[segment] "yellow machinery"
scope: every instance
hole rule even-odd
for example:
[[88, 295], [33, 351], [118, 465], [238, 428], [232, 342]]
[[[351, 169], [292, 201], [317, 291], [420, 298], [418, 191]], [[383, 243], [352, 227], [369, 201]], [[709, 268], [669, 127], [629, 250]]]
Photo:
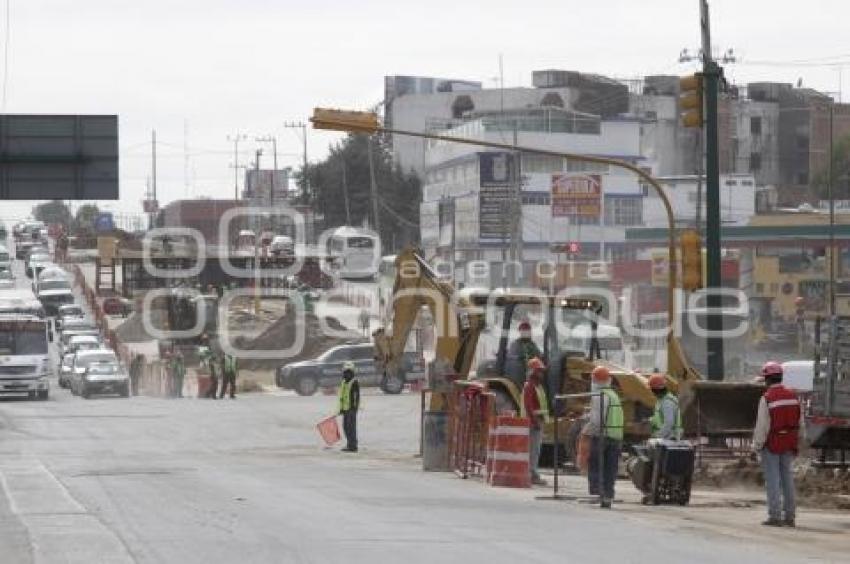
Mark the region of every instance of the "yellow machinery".
[[[548, 369], [546, 384], [550, 395], [585, 392], [590, 389], [590, 373], [596, 365], [608, 365], [623, 399], [627, 440], [637, 441], [646, 438], [649, 432], [646, 420], [654, 407], [655, 399], [642, 375], [591, 357], [587, 351], [561, 351], [557, 330], [565, 310], [599, 311], [599, 303], [592, 299], [560, 297], [528, 292], [456, 290], [452, 284], [440, 279], [415, 249], [407, 249], [396, 257], [396, 278], [393, 290], [391, 326], [375, 331], [376, 359], [387, 378], [398, 374], [406, 342], [421, 309], [427, 307], [433, 317], [436, 331], [435, 358], [429, 369], [429, 387], [432, 392], [425, 422], [423, 463], [426, 469], [440, 469], [447, 443], [445, 433], [447, 400], [453, 379], [482, 381], [496, 396], [497, 410], [519, 410], [525, 371], [508, 357], [508, 336], [512, 323], [532, 308], [542, 315], [544, 331], [543, 357]], [[671, 387], [679, 392], [684, 413], [686, 430], [702, 436], [749, 432], [753, 426], [756, 402], [761, 390], [757, 385], [706, 381], [688, 362], [677, 339], [670, 337], [668, 349], [668, 374]], [[495, 359], [479, 367], [476, 374], [470, 374], [481, 334], [494, 329], [500, 331], [498, 351]], [[569, 404], [558, 435], [567, 438], [567, 452], [571, 452], [576, 432], [570, 432], [571, 421], [583, 415], [585, 403]], [[498, 312], [502, 327], [486, 327], [487, 312]], [[551, 446], [552, 426], [545, 432], [544, 445]]]

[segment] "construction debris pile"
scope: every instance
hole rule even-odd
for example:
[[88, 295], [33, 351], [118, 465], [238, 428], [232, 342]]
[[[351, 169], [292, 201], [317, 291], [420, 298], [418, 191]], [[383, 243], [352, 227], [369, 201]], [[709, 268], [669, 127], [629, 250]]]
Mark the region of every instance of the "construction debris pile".
[[[810, 459], [801, 457], [794, 464], [795, 483], [799, 500], [807, 505], [825, 508], [850, 509], [850, 468], [819, 468], [813, 465]], [[710, 463], [696, 470], [694, 476], [694, 483], [718, 488], [751, 487], [763, 488], [764, 482], [761, 467], [757, 461], [742, 459], [735, 461]]]
[[242, 359], [242, 366], [248, 369], [274, 368], [283, 364], [314, 358], [331, 347], [347, 342], [364, 339], [359, 333], [350, 331], [333, 317], [324, 317], [325, 327], [337, 333], [333, 335], [326, 334], [320, 318], [311, 313], [304, 314], [302, 327], [298, 316], [291, 307], [286, 313], [259, 335], [252, 339], [237, 338], [235, 343], [240, 349], [262, 351], [279, 351], [291, 348], [296, 341], [299, 331], [303, 333], [303, 347], [289, 358], [265, 359]]

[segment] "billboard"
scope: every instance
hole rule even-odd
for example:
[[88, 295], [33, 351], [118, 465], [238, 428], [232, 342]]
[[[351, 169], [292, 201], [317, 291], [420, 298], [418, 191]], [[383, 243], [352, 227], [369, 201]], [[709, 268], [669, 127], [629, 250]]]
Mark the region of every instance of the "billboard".
[[602, 192], [600, 175], [553, 174], [551, 186], [551, 203], [552, 217], [588, 217], [599, 218], [601, 213], [601, 202]]
[[479, 154], [479, 176], [480, 180], [479, 203], [479, 240], [506, 240], [510, 235], [510, 227], [509, 208], [515, 187], [516, 165], [513, 154], [506, 152], [484, 152]]
[[118, 121], [116, 115], [0, 115], [0, 198], [15, 200], [61, 199], [66, 200], [113, 200], [119, 198], [118, 171]]

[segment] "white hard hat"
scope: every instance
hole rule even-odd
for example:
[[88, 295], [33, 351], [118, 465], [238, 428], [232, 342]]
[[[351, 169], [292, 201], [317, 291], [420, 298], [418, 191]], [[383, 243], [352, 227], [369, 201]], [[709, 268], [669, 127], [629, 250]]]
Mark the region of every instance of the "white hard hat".
[[350, 361], [346, 361], [343, 365], [343, 372], [348, 371], [355, 372], [355, 367], [354, 363]]

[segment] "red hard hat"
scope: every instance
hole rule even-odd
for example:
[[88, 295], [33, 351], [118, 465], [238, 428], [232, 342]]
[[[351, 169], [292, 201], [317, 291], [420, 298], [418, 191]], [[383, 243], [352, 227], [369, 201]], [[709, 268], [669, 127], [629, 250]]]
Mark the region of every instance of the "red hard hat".
[[519, 324], [518, 329], [520, 331], [529, 331], [531, 330], [531, 326], [529, 322], [528, 321], [524, 321]]
[[546, 368], [545, 363], [537, 357], [529, 359], [527, 364], [527, 368], [530, 373], [538, 373], [544, 371]]
[[599, 383], [606, 382], [610, 381], [610, 372], [607, 367], [603, 366], [596, 366], [593, 370], [591, 374], [592, 380]]
[[660, 374], [654, 374], [649, 378], [648, 382], [650, 389], [655, 390], [659, 390], [666, 389], [666, 379], [664, 375]]
[[766, 378], [772, 376], [783, 376], [783, 370], [782, 366], [778, 362], [772, 361], [767, 361], [763, 366], [761, 371], [761, 375]]

